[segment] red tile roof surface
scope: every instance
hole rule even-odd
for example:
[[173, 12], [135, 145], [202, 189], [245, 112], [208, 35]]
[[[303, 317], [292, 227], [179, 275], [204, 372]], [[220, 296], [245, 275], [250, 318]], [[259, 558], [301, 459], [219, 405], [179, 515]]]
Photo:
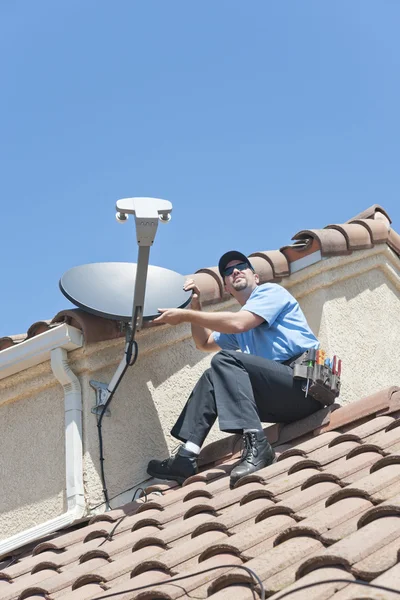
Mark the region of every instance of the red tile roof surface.
[[[236, 458], [230, 454], [239, 440], [235, 435], [210, 445], [202, 452], [202, 463], [225, 457], [186, 481], [182, 488], [169, 481], [146, 488], [147, 496], [115, 510], [93, 517], [89, 524], [42, 541], [11, 563], [6, 558], [0, 568], [0, 596], [1, 600], [26, 599], [68, 600], [111, 599], [173, 599], [178, 598], [249, 599], [260, 598], [260, 587], [252, 584], [251, 576], [241, 566], [251, 568], [261, 580], [268, 598], [348, 600], [358, 598], [393, 599], [399, 596], [353, 584], [355, 580], [400, 589], [400, 388], [391, 388], [345, 407], [322, 410], [313, 417], [279, 429], [275, 427], [266, 429], [279, 457], [275, 464], [241, 480], [233, 490], [229, 489], [229, 473]], [[313, 583], [319, 584], [304, 591], [298, 588]], [[344, 583], [328, 582], [339, 577]], [[198, 571], [218, 567], [206, 573]]]
[[[371, 248], [376, 245], [385, 243], [400, 257], [400, 235], [391, 228], [391, 219], [381, 206], [373, 205], [346, 223], [329, 225], [322, 229], [303, 230], [295, 234], [292, 239], [294, 243], [276, 250], [255, 252], [250, 255], [253, 265], [260, 276], [261, 284], [269, 281], [278, 282], [290, 275], [293, 264], [298, 260], [318, 251], [325, 257], [347, 255], [355, 251]], [[0, 351], [31, 338], [63, 322], [70, 324], [82, 330], [86, 344], [122, 336], [118, 322], [91, 315], [80, 309], [68, 309], [60, 312], [50, 321], [41, 321], [32, 324], [26, 335], [0, 338]], [[224, 291], [223, 282], [216, 266], [201, 269], [189, 277], [194, 277], [201, 291], [203, 304], [211, 304], [229, 298]]]

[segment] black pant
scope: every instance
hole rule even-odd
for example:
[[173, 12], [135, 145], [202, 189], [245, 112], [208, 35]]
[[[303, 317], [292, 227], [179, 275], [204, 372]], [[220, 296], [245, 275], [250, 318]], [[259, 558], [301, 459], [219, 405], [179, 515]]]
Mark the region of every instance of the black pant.
[[201, 446], [218, 416], [220, 431], [232, 433], [240, 433], [245, 429], [262, 429], [261, 421], [273, 423], [289, 423], [308, 416], [323, 406], [308, 395], [307, 399], [301, 387], [305, 380], [293, 380], [293, 371], [291, 367], [281, 363], [256, 356], [239, 352], [222, 350], [212, 357], [211, 367], [204, 372], [192, 392], [171, 433], [176, 438], [184, 442], [189, 441]]

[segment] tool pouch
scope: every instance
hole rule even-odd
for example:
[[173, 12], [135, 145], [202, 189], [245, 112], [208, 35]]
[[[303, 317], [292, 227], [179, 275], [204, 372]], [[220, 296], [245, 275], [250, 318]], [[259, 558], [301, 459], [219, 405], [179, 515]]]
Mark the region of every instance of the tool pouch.
[[321, 365], [315, 363], [309, 367], [309, 352], [307, 351], [294, 362], [293, 369], [293, 375], [294, 379], [305, 379], [304, 384], [302, 386], [303, 391], [325, 406], [333, 404], [336, 398], [339, 396], [341, 383], [340, 376], [332, 373], [332, 369], [327, 364]]

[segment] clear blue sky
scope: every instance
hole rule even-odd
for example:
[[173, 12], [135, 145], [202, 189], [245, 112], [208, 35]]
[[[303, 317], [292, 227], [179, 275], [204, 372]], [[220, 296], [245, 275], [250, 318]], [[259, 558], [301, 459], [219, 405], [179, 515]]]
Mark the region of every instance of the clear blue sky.
[[151, 255], [151, 263], [189, 274], [202, 267], [216, 264], [221, 253], [235, 247], [245, 252], [280, 248], [300, 229], [344, 221], [375, 202], [383, 205], [400, 231], [400, 119], [400, 3], [396, 0], [304, 0], [297, 2], [274, 0], [163, 1], [107, 0], [1, 0], [0, 11], [1, 92], [0, 97], [1, 275], [0, 336], [25, 332], [33, 321], [52, 318], [60, 309], [70, 306], [57, 287], [60, 276], [74, 265], [106, 261], [136, 261], [137, 251], [132, 220], [125, 227], [115, 222], [115, 200], [126, 196], [151, 196], [165, 198], [174, 203], [173, 221], [159, 230]]

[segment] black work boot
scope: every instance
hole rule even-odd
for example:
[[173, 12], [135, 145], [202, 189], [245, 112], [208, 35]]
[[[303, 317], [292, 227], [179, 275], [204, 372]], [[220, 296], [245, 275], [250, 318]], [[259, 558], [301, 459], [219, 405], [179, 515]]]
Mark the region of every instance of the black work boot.
[[180, 485], [189, 477], [198, 473], [198, 468], [197, 463], [198, 455], [184, 448], [184, 446], [180, 446], [176, 454], [172, 454], [169, 458], [162, 461], [158, 460], [151, 460], [148, 465], [147, 469], [147, 473], [153, 477], [160, 479], [177, 481]]
[[276, 459], [274, 451], [265, 436], [263, 431], [256, 431], [252, 432], [243, 433], [244, 445], [240, 462], [232, 469], [230, 477], [230, 486], [232, 489], [239, 479], [274, 463]]

